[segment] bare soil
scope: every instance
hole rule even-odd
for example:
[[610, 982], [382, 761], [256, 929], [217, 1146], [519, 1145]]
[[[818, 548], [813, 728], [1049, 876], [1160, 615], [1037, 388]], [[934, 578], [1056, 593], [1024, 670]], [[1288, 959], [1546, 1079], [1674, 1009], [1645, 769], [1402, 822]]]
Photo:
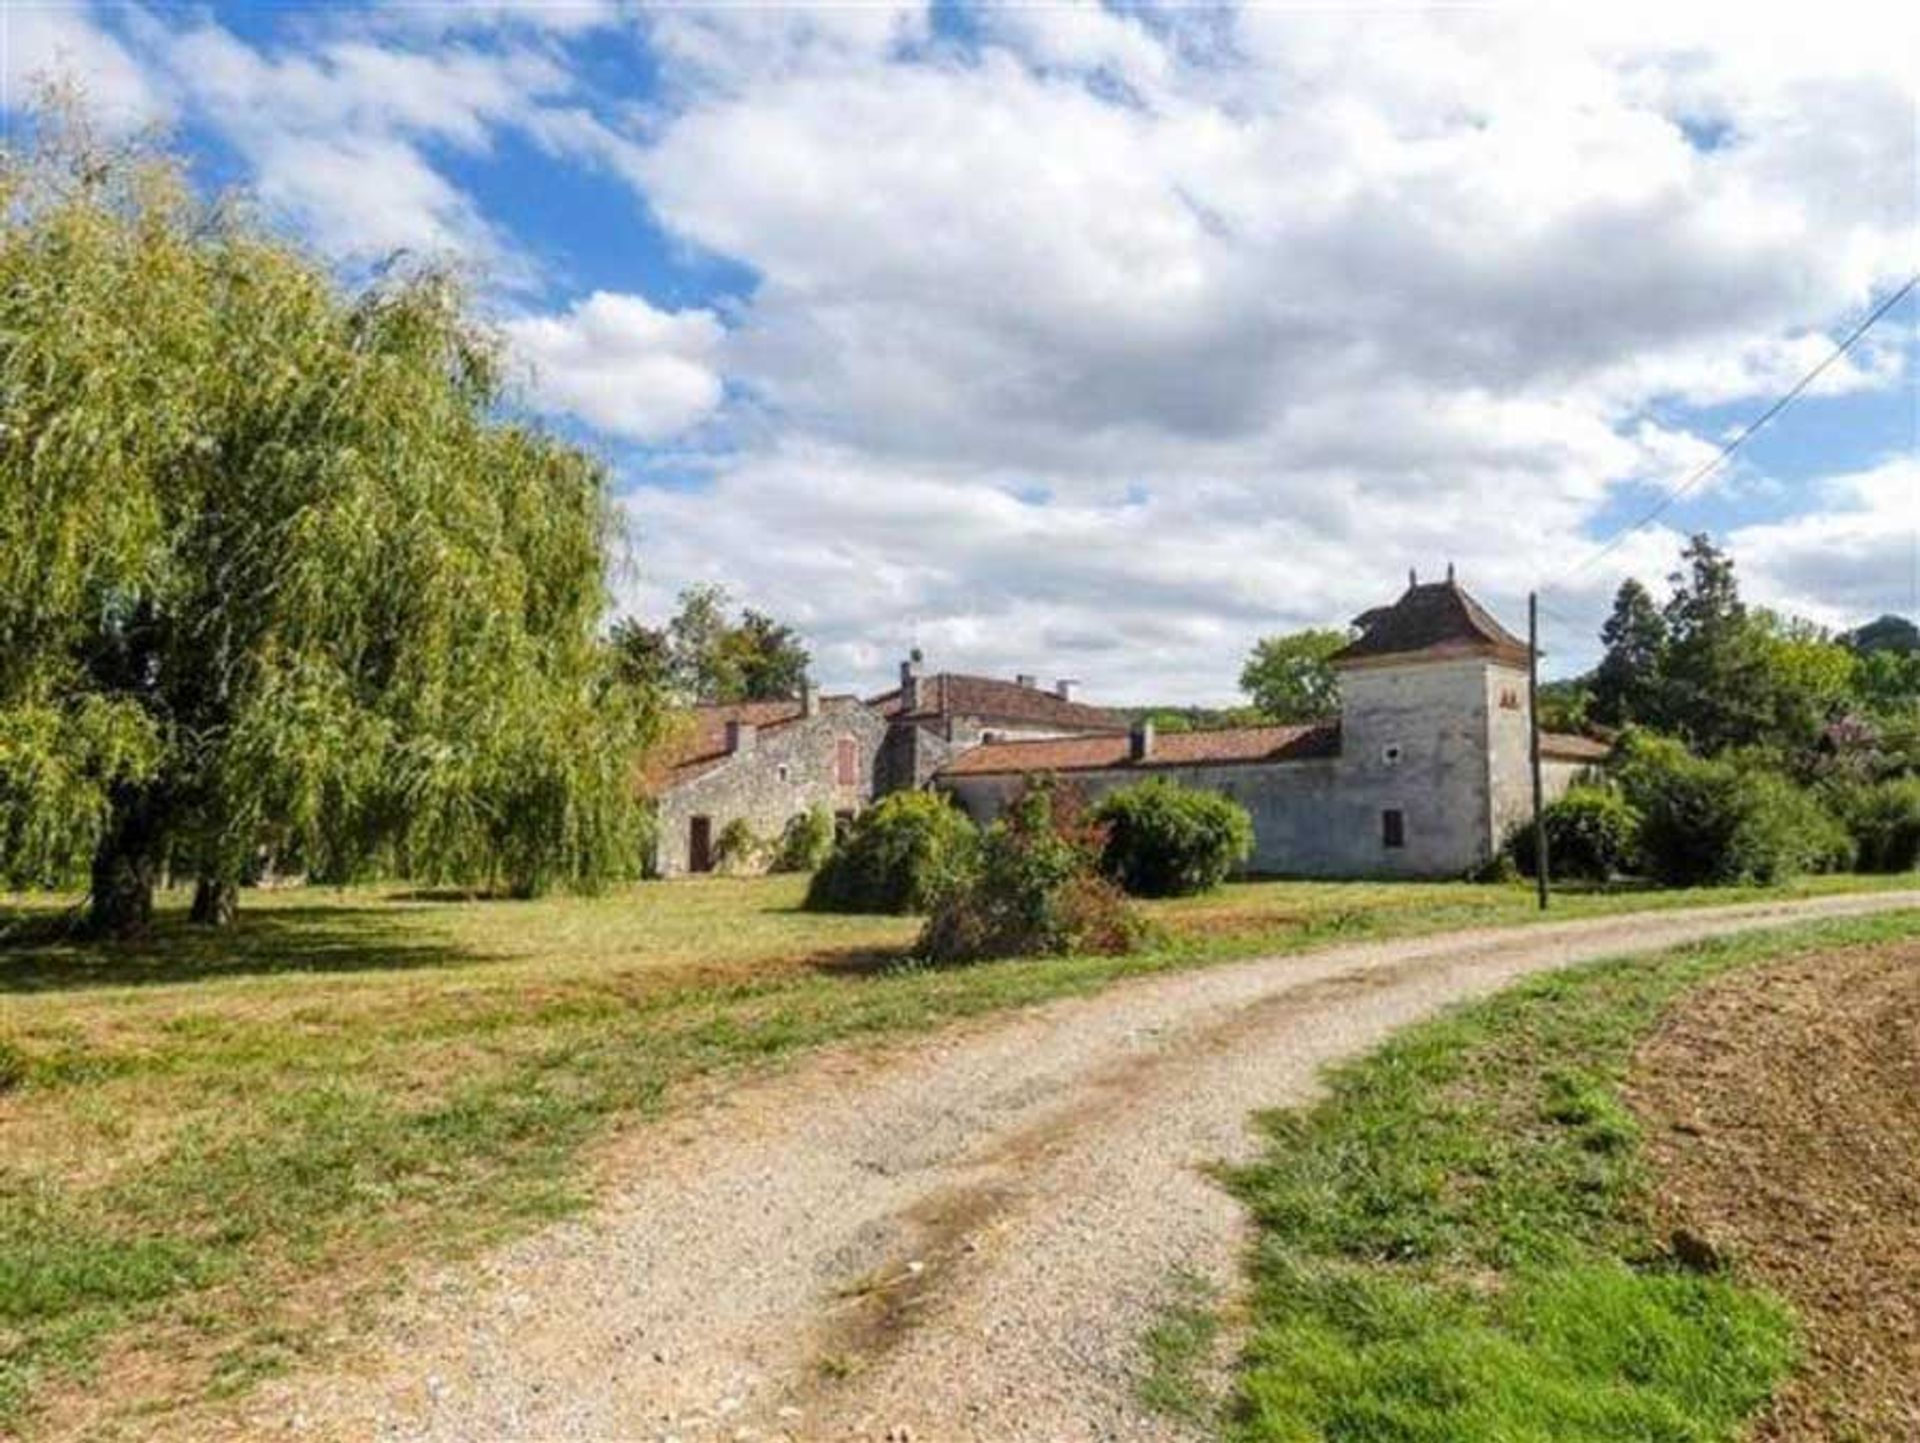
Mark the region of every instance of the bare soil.
[[1804, 1365], [1753, 1430], [1766, 1443], [1841, 1443], [1920, 1439], [1920, 946], [1905, 945], [1830, 954], [1731, 975], [1692, 995], [1638, 1056], [1630, 1094], [1646, 1128], [1662, 1226], [1686, 1234], [1791, 1302], [1803, 1322]]

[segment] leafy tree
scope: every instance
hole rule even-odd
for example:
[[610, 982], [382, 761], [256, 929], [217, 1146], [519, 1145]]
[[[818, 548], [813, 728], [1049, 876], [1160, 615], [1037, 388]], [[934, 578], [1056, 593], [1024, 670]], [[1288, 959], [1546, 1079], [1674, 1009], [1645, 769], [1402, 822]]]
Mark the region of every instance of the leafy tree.
[[1585, 678], [1571, 678], [1542, 683], [1539, 688], [1539, 714], [1541, 727], [1547, 731], [1577, 734], [1584, 733], [1593, 719], [1595, 697], [1590, 681]]
[[1904, 656], [1920, 653], [1920, 627], [1907, 618], [1886, 614], [1842, 636], [1840, 642], [1863, 656], [1889, 652]]
[[810, 657], [794, 629], [750, 608], [742, 612], [740, 624], [728, 633], [722, 646], [732, 659], [732, 668], [739, 677], [740, 700], [772, 700], [797, 696], [805, 683]]
[[1600, 637], [1606, 650], [1592, 678], [1591, 718], [1605, 725], [1619, 726], [1644, 717], [1654, 710], [1667, 640], [1667, 623], [1646, 587], [1632, 578], [1622, 583]]
[[1854, 697], [1860, 662], [1811, 623], [1748, 608], [1740, 598], [1732, 560], [1704, 535], [1696, 535], [1683, 553], [1683, 569], [1671, 576], [1672, 596], [1658, 613], [1637, 583], [1624, 584], [1602, 635], [1609, 649], [1594, 677], [1594, 719], [1615, 724], [1634, 722], [1681, 738], [1704, 755], [1753, 746], [1790, 754], [1813, 748], [1829, 720], [1845, 711]]
[[1038, 777], [1013, 800], [980, 840], [974, 863], [938, 892], [916, 948], [921, 956], [943, 964], [1032, 955], [1119, 954], [1135, 950], [1146, 937], [1146, 926], [1118, 886], [1099, 871], [1106, 829], [1088, 818], [1077, 791]]
[[1135, 896], [1181, 896], [1202, 893], [1220, 884], [1250, 857], [1255, 839], [1250, 815], [1242, 805], [1220, 794], [1155, 778], [1109, 793], [1092, 809], [1091, 818], [1106, 829], [1101, 858], [1102, 871]]
[[980, 835], [969, 817], [946, 797], [932, 792], [900, 792], [891, 794], [859, 815], [812, 878], [804, 905], [811, 911], [893, 913], [922, 912], [973, 865]]
[[623, 675], [661, 687], [683, 703], [728, 703], [789, 698], [798, 695], [805, 681], [811, 657], [794, 629], [753, 608], [744, 609], [737, 624], [729, 620], [730, 597], [723, 586], [704, 582], [680, 593], [678, 610], [663, 628], [652, 627], [635, 618], [624, 618], [613, 626], [610, 641], [621, 659]]
[[28, 152], [0, 154], [0, 777], [0, 873], [13, 884], [65, 880], [86, 863], [95, 925], [124, 934], [142, 929], [163, 866], [201, 879], [203, 917], [229, 916], [234, 886], [261, 847], [283, 848], [335, 876], [380, 860], [423, 879], [500, 880], [525, 893], [559, 882], [590, 884], [634, 865], [641, 821], [627, 773], [652, 718], [612, 681], [599, 627], [613, 514], [604, 471], [581, 453], [495, 415], [502, 374], [495, 340], [469, 320], [456, 285], [434, 270], [396, 271], [360, 294], [346, 294], [319, 266], [229, 211], [197, 204], [174, 162], [151, 152], [104, 153], [80, 125], [53, 118]]
[[1339, 705], [1337, 679], [1327, 660], [1349, 640], [1345, 632], [1332, 629], [1311, 629], [1259, 639], [1242, 670], [1239, 685], [1266, 717], [1281, 723], [1307, 723], [1337, 716]]
[[632, 617], [624, 617], [615, 622], [610, 631], [609, 644], [614, 656], [615, 672], [624, 683], [663, 693], [673, 685], [671, 638], [663, 628], [651, 627]]

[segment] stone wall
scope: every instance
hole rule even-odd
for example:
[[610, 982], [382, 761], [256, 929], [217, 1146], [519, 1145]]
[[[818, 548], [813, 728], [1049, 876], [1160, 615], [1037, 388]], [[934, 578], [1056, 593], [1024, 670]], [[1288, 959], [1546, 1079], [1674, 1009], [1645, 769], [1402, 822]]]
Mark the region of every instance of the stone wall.
[[[674, 876], [688, 872], [694, 818], [705, 817], [714, 842], [734, 819], [744, 819], [762, 842], [775, 843], [790, 818], [819, 805], [834, 813], [862, 811], [881, 790], [886, 721], [851, 698], [825, 699], [819, 713], [760, 731], [739, 750], [708, 771], [663, 793], [656, 803], [657, 829], [653, 869], [661, 876]], [[857, 781], [850, 787], [837, 781], [837, 748], [842, 737], [854, 740]]]
[[[1253, 819], [1256, 841], [1250, 872], [1325, 877], [1456, 877], [1482, 865], [1531, 803], [1524, 672], [1481, 658], [1351, 668], [1343, 672], [1342, 742], [1337, 757], [1284, 762], [1173, 766], [1139, 765], [1065, 775], [1091, 800], [1152, 775], [1221, 793], [1244, 805]], [[941, 781], [976, 821], [989, 822], [1025, 783], [1023, 776], [962, 776]], [[1542, 770], [1547, 797], [1558, 797], [1583, 768], [1575, 764], [1550, 762]], [[1385, 812], [1401, 814], [1402, 846], [1387, 846]]]

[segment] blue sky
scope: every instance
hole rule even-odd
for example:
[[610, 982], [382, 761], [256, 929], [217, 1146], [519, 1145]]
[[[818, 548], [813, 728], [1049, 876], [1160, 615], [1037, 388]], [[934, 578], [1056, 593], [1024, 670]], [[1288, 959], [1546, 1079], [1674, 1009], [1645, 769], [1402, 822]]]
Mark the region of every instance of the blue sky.
[[1686, 531], [1709, 529], [1732, 546], [1751, 596], [1835, 626], [1916, 605], [1912, 538], [1920, 505], [1913, 300], [1715, 479], [1587, 571], [1571, 569], [1810, 366], [1843, 330], [1919, 265], [1913, 23], [1869, 9], [1749, 16], [1740, 36], [1669, 7], [1457, 11], [870, 4], [817, 7], [453, 4], [392, 6], [106, 5], [71, 1], [0, 10], [8, 114], [49, 69], [77, 78], [110, 128], [166, 125], [210, 189], [235, 187], [352, 281], [400, 247], [463, 264], [514, 356], [520, 403], [613, 463], [636, 541], [620, 605], [657, 615], [690, 582], [712, 580], [802, 626], [829, 685], [877, 685], [916, 640], [939, 666], [1075, 676], [1109, 699], [1231, 700], [1240, 659], [1259, 633], [1344, 619], [1446, 563], [1512, 621], [1529, 586], [1548, 585], [1557, 667], [1582, 665], [1607, 598], [1625, 573], [1662, 577]]

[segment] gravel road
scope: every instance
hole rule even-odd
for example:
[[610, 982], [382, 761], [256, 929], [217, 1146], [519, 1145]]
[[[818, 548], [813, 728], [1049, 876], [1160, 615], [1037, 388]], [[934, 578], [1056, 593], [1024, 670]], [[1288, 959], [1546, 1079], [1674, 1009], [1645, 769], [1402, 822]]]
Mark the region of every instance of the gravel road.
[[1352, 946], [1144, 979], [883, 1048], [823, 1052], [775, 1076], [725, 1090], [619, 1143], [605, 1200], [589, 1218], [549, 1229], [418, 1288], [336, 1372], [286, 1379], [256, 1396], [241, 1423], [247, 1435], [360, 1439], [898, 1440], [932, 1443], [1181, 1439], [1180, 1429], [1143, 1412], [1134, 1397], [1140, 1337], [1167, 1301], [1177, 1270], [1229, 1283], [1244, 1242], [1243, 1219], [1205, 1165], [1249, 1154], [1255, 1110], [1309, 1099], [1323, 1065], [1368, 1049], [1392, 1029], [1533, 971], [1792, 921], [1920, 905], [1920, 891], [1660, 913]]

